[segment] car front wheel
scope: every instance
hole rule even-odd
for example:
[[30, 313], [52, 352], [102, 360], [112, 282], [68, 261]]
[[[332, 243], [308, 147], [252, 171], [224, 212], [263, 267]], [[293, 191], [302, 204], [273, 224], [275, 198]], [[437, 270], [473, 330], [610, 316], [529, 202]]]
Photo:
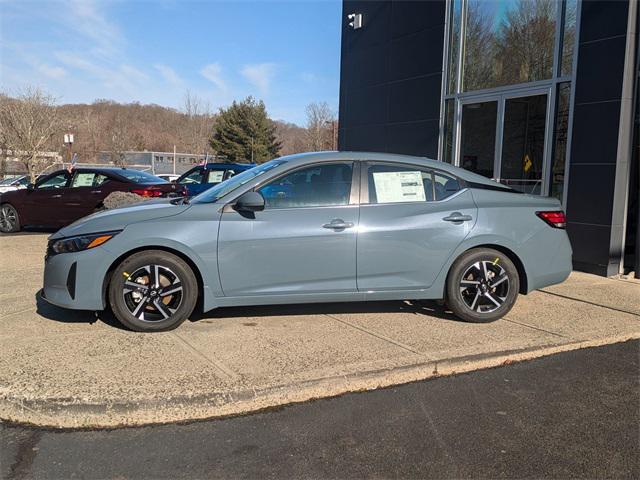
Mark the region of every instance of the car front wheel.
[[519, 275], [515, 266], [508, 256], [501, 252], [488, 248], [478, 248], [467, 251], [454, 262], [448, 276], [446, 288], [446, 300], [449, 307], [456, 316], [468, 322], [483, 323], [494, 321], [501, 318], [509, 312], [515, 303], [519, 290]]
[[173, 330], [190, 316], [196, 305], [198, 294], [198, 284], [193, 271], [185, 261], [170, 253], [163, 251], [144, 251], [133, 254], [124, 260], [114, 271], [109, 286], [109, 303], [116, 318], [125, 326], [135, 331], [146, 332]]
[[4, 233], [12, 233], [20, 231], [20, 221], [18, 213], [16, 209], [12, 205], [8, 204], [4, 204], [0, 206], [0, 231]]

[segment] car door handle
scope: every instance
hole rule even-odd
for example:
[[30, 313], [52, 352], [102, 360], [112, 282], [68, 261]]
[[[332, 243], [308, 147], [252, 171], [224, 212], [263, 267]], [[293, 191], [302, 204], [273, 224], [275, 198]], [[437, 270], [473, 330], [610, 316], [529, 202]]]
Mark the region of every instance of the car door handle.
[[473, 218], [469, 215], [463, 215], [459, 212], [455, 212], [444, 218], [442, 220], [450, 222], [458, 222], [471, 221], [472, 219]]
[[328, 223], [323, 225], [323, 228], [329, 229], [340, 230], [348, 228], [351, 228], [355, 225], [351, 222], [345, 222], [341, 219], [335, 219]]
[[51, 199], [52, 198], [61, 198], [62, 196], [62, 194], [55, 194], [57, 195], [52, 195]]
[[94, 194], [99, 194], [103, 192], [100, 190], [94, 190], [89, 193]]

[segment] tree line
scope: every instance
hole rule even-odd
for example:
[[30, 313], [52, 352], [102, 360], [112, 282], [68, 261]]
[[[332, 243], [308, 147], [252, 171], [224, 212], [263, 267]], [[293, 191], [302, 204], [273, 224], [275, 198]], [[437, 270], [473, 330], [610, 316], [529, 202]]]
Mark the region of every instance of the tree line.
[[41, 152], [58, 152], [67, 160], [70, 153], [63, 141], [64, 134], [74, 134], [72, 149], [81, 163], [97, 163], [101, 155], [107, 152], [115, 165], [124, 165], [124, 151], [153, 151], [172, 152], [174, 148], [181, 153], [216, 155], [230, 162], [263, 162], [279, 156], [306, 151], [334, 149], [337, 124], [334, 114], [326, 103], [312, 103], [306, 107], [307, 122], [304, 127], [270, 118], [264, 102], [250, 97], [233, 103], [228, 107], [214, 112], [206, 102], [189, 92], [185, 93], [182, 109], [136, 103], [121, 104], [110, 100], [97, 100], [90, 104], [73, 104], [57, 105], [53, 96], [36, 88], [28, 88], [14, 97], [0, 93], [0, 179], [4, 172], [3, 166], [7, 157], [19, 159], [33, 179], [52, 164], [52, 158], [42, 156]]

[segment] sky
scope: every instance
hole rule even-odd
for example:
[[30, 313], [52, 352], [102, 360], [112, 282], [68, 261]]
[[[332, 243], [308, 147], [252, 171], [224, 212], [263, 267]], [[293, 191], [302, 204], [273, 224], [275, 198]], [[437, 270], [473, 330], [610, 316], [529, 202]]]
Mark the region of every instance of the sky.
[[304, 125], [306, 104], [326, 101], [336, 113], [338, 108], [341, 0], [246, 1], [242, 0], [70, 0], [66, 1], [0, 0], [0, 90], [13, 96], [28, 86], [39, 87], [56, 97], [58, 103], [90, 103], [97, 99], [156, 104], [181, 109], [187, 91], [208, 103], [212, 111], [250, 95], [264, 100], [271, 118]]

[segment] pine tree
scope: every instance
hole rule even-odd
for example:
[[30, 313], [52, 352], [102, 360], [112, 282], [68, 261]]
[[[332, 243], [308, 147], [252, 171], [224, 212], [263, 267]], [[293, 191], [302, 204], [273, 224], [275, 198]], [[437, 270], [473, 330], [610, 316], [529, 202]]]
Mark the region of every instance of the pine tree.
[[210, 144], [217, 155], [225, 156], [229, 162], [253, 161], [259, 163], [270, 160], [277, 156], [281, 146], [280, 142], [276, 140], [275, 131], [275, 126], [267, 114], [265, 105], [263, 101], [257, 101], [251, 96], [240, 102], [234, 102], [227, 109], [221, 109], [215, 123], [214, 131]]

